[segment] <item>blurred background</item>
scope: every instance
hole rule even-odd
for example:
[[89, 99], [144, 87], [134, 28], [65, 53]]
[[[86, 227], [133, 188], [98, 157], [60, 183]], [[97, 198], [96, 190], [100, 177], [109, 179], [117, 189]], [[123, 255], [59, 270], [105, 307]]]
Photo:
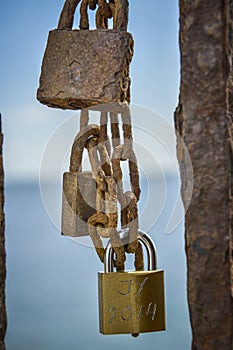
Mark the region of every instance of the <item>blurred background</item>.
[[[49, 108], [40, 104], [36, 99], [41, 65], [49, 30], [56, 28], [64, 0], [26, 0], [16, 1], [0, 2], [1, 26], [1, 62], [0, 109], [3, 124], [6, 201], [7, 296], [8, 328], [6, 341], [8, 350], [41, 349], [45, 350], [82, 349], [117, 349], [121, 346], [130, 349], [186, 350], [191, 347], [191, 339], [186, 290], [186, 262], [184, 248], [183, 212], [179, 197], [180, 185], [179, 173], [175, 153], [175, 133], [173, 123], [173, 114], [178, 102], [179, 86], [179, 52], [178, 41], [179, 17], [178, 0], [148, 0], [146, 4], [143, 0], [130, 1], [130, 14], [129, 31], [134, 35], [135, 51], [131, 69], [132, 117], [134, 128], [135, 147], [140, 169], [142, 196], [139, 204], [140, 214], [140, 227], [151, 235], [157, 246], [159, 268], [165, 269], [166, 283], [166, 301], [167, 331], [160, 333], [145, 334], [135, 339], [129, 336], [102, 336], [98, 331], [97, 271], [102, 271], [103, 267], [89, 243], [81, 240], [75, 241], [61, 236], [59, 230], [61, 210], [61, 173], [66, 170], [70, 144], [78, 128], [78, 113]], [[77, 12], [75, 24], [77, 28], [79, 16]]]

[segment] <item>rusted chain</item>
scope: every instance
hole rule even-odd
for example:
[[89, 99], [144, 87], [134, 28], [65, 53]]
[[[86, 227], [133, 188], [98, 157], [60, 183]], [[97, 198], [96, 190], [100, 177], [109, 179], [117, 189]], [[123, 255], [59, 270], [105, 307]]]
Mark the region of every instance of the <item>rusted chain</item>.
[[[101, 238], [110, 238], [111, 243], [113, 248], [116, 255], [116, 259], [114, 260], [114, 264], [118, 270], [122, 270], [124, 267], [124, 263], [126, 259], [124, 246], [121, 243], [120, 237], [118, 232], [116, 228], [111, 230], [107, 229], [108, 225], [108, 219], [107, 215], [98, 213], [100, 214], [94, 214], [88, 221], [89, 229], [89, 233], [96, 250], [101, 262], [104, 262], [104, 256], [105, 250]], [[108, 235], [111, 231], [111, 236]], [[100, 234], [98, 233], [102, 233], [102, 237]]]
[[97, 0], [90, 0], [88, 1], [90, 10], [95, 10], [97, 6]]
[[[122, 172], [120, 166], [120, 158], [114, 158], [113, 156], [112, 162], [113, 168], [113, 172], [116, 182], [117, 180], [118, 195], [118, 199], [121, 205], [121, 223], [123, 227], [129, 227], [129, 237], [130, 243], [128, 244], [127, 253], [135, 253], [137, 248], [138, 219], [137, 204], [139, 197], [140, 191], [139, 184], [139, 180], [137, 179], [138, 173], [135, 177], [133, 183], [131, 180], [132, 192], [128, 192], [124, 193], [123, 187], [122, 176]], [[123, 146], [119, 146], [121, 147], [116, 148], [115, 153], [116, 157], [117, 151]], [[132, 172], [132, 167], [129, 172]], [[132, 179], [132, 173], [130, 178]]]
[[107, 127], [108, 117], [108, 113], [104, 111], [101, 112], [100, 121], [100, 143], [103, 142], [105, 142], [107, 139]]
[[99, 145], [98, 143], [98, 148], [100, 156], [100, 160], [101, 166], [106, 176], [112, 176], [112, 172], [111, 163], [108, 155], [107, 148], [103, 145], [105, 144], [100, 143]]
[[[80, 116], [80, 131], [84, 130], [82, 129], [84, 128], [88, 125], [89, 121], [89, 111], [87, 110], [82, 110]], [[82, 171], [82, 164], [80, 164], [79, 172], [80, 171]]]
[[116, 184], [114, 178], [111, 176], [107, 177], [106, 178], [107, 184], [108, 186], [105, 197], [105, 212], [109, 219], [108, 226], [110, 228], [117, 228], [118, 220], [118, 214], [117, 201], [117, 197]]
[[[133, 146], [132, 147], [133, 139], [132, 135], [131, 116], [129, 106], [125, 104], [121, 112], [122, 126], [124, 143], [123, 141], [124, 149], [120, 159], [125, 160], [128, 158]], [[114, 149], [121, 144], [120, 135], [119, 124], [119, 120], [118, 113], [116, 112], [110, 112], [111, 127], [112, 139], [113, 147]]]
[[118, 114], [114, 112], [111, 112], [110, 115], [111, 126], [112, 140], [113, 147], [114, 149], [118, 146], [120, 145], [120, 136], [119, 123]]
[[140, 242], [138, 242], [138, 244], [135, 254], [135, 263], [134, 261], [135, 268], [137, 271], [144, 270], [144, 263], [143, 250], [142, 246]]
[[[144, 265], [143, 252], [141, 246], [138, 245], [138, 217], [137, 202], [140, 196], [139, 176], [136, 156], [133, 150], [132, 142], [133, 143], [131, 120], [131, 116], [129, 107], [125, 105], [121, 112], [122, 124], [124, 143], [120, 145], [120, 135], [118, 113], [110, 113], [112, 137], [112, 141], [114, 148], [112, 159], [113, 174], [117, 184], [117, 193], [118, 199], [121, 205], [121, 224], [122, 228], [129, 228], [129, 242], [125, 248], [126, 253], [135, 253], [135, 265], [136, 269], [143, 269]], [[124, 192], [124, 188], [122, 179], [121, 160], [128, 160], [131, 188], [132, 191]]]
[[[142, 250], [139, 246], [137, 237], [138, 233], [138, 216], [137, 203], [140, 196], [139, 175], [136, 156], [133, 150], [132, 143], [132, 139], [131, 117], [129, 109], [125, 105], [121, 112], [123, 136], [123, 145], [121, 142], [118, 112], [110, 112], [113, 151], [111, 161], [106, 146], [109, 142], [107, 125], [108, 121], [108, 114], [106, 111], [101, 113], [100, 122], [100, 126], [94, 125], [87, 125], [89, 121], [88, 111], [82, 111], [80, 125], [81, 129], [74, 142], [71, 155], [70, 171], [79, 171], [79, 160], [85, 146], [88, 151], [93, 177], [96, 181], [97, 186], [96, 203], [96, 213], [88, 220], [90, 235], [99, 257], [103, 262], [104, 250], [102, 238], [110, 238], [116, 256], [115, 265], [118, 271], [124, 270], [125, 253], [131, 253], [135, 254], [135, 265], [136, 269], [143, 269], [143, 254]], [[118, 221], [118, 210], [117, 201], [119, 201], [121, 208], [121, 225], [123, 229], [127, 228], [129, 231], [129, 243], [124, 247], [117, 229]], [[121, 161], [128, 161], [131, 187], [131, 191], [124, 192], [123, 177], [121, 166]], [[74, 160], [75, 156], [76, 162]]]
[[[133, 150], [131, 148], [130, 154], [128, 154], [128, 161], [130, 173], [130, 179], [132, 192], [134, 193], [138, 201], [140, 197], [140, 194], [139, 175], [136, 156]], [[116, 147], [113, 153], [112, 160], [113, 174], [119, 188], [120, 195], [123, 195], [122, 190], [123, 187], [122, 182], [122, 171], [120, 165], [121, 160], [123, 156], [124, 150], [124, 145], [123, 145]]]
[[[130, 109], [128, 105], [129, 104], [124, 104], [121, 109], [121, 116], [123, 127], [122, 125], [123, 130], [124, 144], [130, 144], [132, 147], [132, 142], [133, 138], [132, 135], [131, 116]], [[111, 122], [114, 126], [116, 128], [112, 130], [112, 137], [113, 139], [115, 135], [115, 138], [120, 139], [119, 122], [118, 113], [116, 112], [110, 112], [110, 116]]]
[[126, 259], [125, 250], [123, 244], [122, 246], [122, 242], [119, 246], [119, 242], [121, 242], [119, 234], [117, 230], [118, 229], [115, 229], [115, 233], [110, 239], [114, 252], [115, 250], [116, 255], [116, 259], [114, 259], [114, 264], [117, 269], [117, 271], [124, 271], [124, 263]]
[[[114, 178], [111, 176], [105, 176], [98, 157], [98, 150], [108, 165], [110, 165], [106, 148], [103, 144], [99, 145], [100, 151], [98, 147], [98, 139], [94, 137], [87, 141], [87, 146], [90, 162], [92, 167], [92, 171], [97, 183], [97, 192], [96, 205], [97, 213], [89, 219], [88, 223], [96, 225], [94, 230], [92, 226], [90, 229], [90, 235], [95, 246], [97, 244], [101, 245], [96, 250], [100, 258], [102, 258], [102, 247], [103, 249], [101, 238], [110, 238], [114, 250], [116, 254], [115, 266], [121, 270], [125, 260], [125, 252], [118, 231], [117, 233], [118, 216], [117, 199], [116, 184]], [[111, 175], [111, 168], [108, 166], [106, 171], [107, 175]], [[105, 180], [104, 186], [102, 180]]]
[[133, 148], [132, 126], [131, 121], [131, 116], [130, 109], [128, 105], [126, 105], [123, 110], [121, 116], [122, 116], [122, 120], [123, 126], [122, 125], [123, 130], [124, 142], [124, 149], [122, 157], [126, 159], [128, 159], [130, 156], [131, 151]]
[[104, 262], [104, 249], [103, 244], [101, 238], [110, 238], [111, 243], [116, 254], [116, 258], [114, 261], [115, 266], [119, 269], [122, 270], [124, 263], [126, 259], [124, 247], [121, 242], [119, 234], [116, 228], [109, 228], [109, 219], [106, 214], [99, 213], [94, 215], [88, 220], [89, 228], [89, 233], [95, 247], [97, 253], [101, 261]]
[[76, 137], [72, 147], [71, 155], [70, 160], [70, 172], [79, 172], [81, 167], [81, 163], [83, 151], [86, 145], [86, 143], [89, 137], [94, 136], [99, 136], [99, 131], [100, 133], [99, 127], [96, 125], [89, 125], [80, 130], [80, 131]]
[[90, 124], [82, 128], [75, 138], [72, 148], [71, 152], [70, 161], [70, 166], [69, 171], [72, 172], [76, 173], [81, 171], [81, 166], [83, 151], [86, 145], [86, 143], [89, 137], [94, 136], [99, 137], [100, 133], [100, 129], [98, 125], [94, 125]]
[[97, 232], [97, 226], [99, 225], [103, 225], [102, 227], [104, 227], [103, 220], [102, 222], [103, 218], [102, 216], [101, 219], [99, 214], [95, 214], [88, 219], [88, 223], [89, 233], [96, 251], [102, 263], [103, 262], [104, 264], [104, 259], [105, 251], [101, 238]]
[[127, 203], [127, 206], [123, 209], [126, 216], [126, 223], [127, 224], [122, 227], [126, 228], [125, 226], [129, 227], [129, 241], [128, 245], [126, 249], [127, 253], [135, 253], [137, 248], [138, 242], [138, 228], [139, 230], [138, 223], [138, 217], [137, 200], [136, 196], [131, 192], [129, 191], [124, 194], [125, 199], [125, 203]]
[[104, 143], [105, 146], [108, 152], [108, 156], [112, 155], [111, 154], [111, 145], [108, 136], [107, 132], [108, 114], [108, 113], [103, 111], [101, 112], [100, 123], [100, 135], [99, 144]]
[[102, 191], [106, 192], [107, 190], [107, 183], [106, 183], [104, 171], [103, 171], [99, 162], [98, 155], [96, 149], [95, 149], [97, 145], [98, 139], [99, 138], [93, 137], [87, 141], [86, 145], [89, 155], [90, 162], [92, 169], [93, 177], [95, 178], [98, 188]]
[[89, 124], [89, 111], [87, 110], [81, 110], [80, 121], [80, 131]]

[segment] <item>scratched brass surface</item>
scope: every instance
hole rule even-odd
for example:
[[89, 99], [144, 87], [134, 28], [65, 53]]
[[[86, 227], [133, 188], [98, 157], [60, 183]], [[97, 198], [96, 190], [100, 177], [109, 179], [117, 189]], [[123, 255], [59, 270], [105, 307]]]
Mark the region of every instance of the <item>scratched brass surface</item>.
[[141, 271], [109, 273], [98, 273], [99, 301], [99, 320], [100, 332], [103, 334], [123, 334], [138, 333], [162, 331], [165, 330], [165, 310], [164, 287], [164, 270], [157, 270], [155, 271]]

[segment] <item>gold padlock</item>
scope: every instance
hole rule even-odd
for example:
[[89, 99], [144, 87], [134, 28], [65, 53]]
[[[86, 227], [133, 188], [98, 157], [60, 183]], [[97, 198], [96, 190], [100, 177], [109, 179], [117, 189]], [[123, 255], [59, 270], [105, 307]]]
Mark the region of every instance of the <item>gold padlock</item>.
[[99, 305], [99, 322], [100, 332], [105, 335], [110, 334], [129, 334], [136, 335], [140, 333], [161, 331], [165, 330], [165, 309], [164, 286], [164, 270], [156, 270], [156, 250], [153, 242], [149, 235], [139, 231], [138, 236], [139, 241], [142, 242], [146, 249], [148, 260], [148, 271], [113, 272], [113, 259], [114, 253], [110, 241], [107, 246], [105, 256], [105, 269], [104, 273], [98, 272]]
[[73, 237], [85, 236], [89, 234], [87, 220], [97, 211], [95, 210], [96, 204], [96, 182], [92, 176], [92, 172], [86, 171], [85, 172], [81, 171], [82, 154], [88, 139], [92, 136], [99, 137], [100, 128], [96, 125], [88, 125], [82, 129], [76, 137], [72, 147], [70, 162], [70, 171], [64, 173], [63, 178], [62, 214], [62, 218], [61, 231], [63, 235]]

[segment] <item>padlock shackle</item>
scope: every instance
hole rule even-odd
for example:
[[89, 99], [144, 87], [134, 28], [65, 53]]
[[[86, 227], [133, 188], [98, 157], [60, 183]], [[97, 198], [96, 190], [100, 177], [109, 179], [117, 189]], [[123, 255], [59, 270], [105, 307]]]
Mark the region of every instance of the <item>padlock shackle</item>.
[[[153, 241], [149, 235], [141, 231], [138, 231], [138, 239], [144, 246], [146, 248], [148, 265], [148, 271], [155, 270], [157, 269], [156, 248], [155, 245]], [[110, 241], [109, 241], [106, 248], [105, 252], [104, 263], [104, 272], [107, 273], [113, 272], [114, 251]], [[128, 234], [127, 237], [122, 240], [124, 245], [128, 243]]]
[[74, 142], [72, 146], [71, 154], [70, 159], [70, 166], [69, 171], [72, 172], [76, 172], [74, 173], [81, 171], [81, 167], [82, 159], [83, 152], [89, 138], [92, 137], [98, 137], [99, 139], [100, 134], [100, 130], [99, 126], [94, 124], [90, 124], [82, 128], [75, 138]]
[[[99, 9], [101, 13], [101, 6], [108, 5], [114, 13], [114, 29], [122, 31], [127, 31], [129, 5], [128, 0], [115, 0], [115, 4], [111, 3], [106, 4], [105, 0], [99, 0], [99, 5], [97, 12]], [[57, 29], [72, 30], [74, 19], [75, 12], [77, 7], [81, 0], [66, 0], [61, 13], [59, 20]], [[82, 0], [81, 9], [81, 13], [83, 9], [87, 11], [88, 7], [94, 11], [95, 7], [92, 3], [87, 0]], [[84, 20], [84, 26], [79, 27], [83, 29], [88, 29], [89, 27], [87, 12], [86, 12]], [[101, 23], [99, 23], [99, 27], [97, 23], [97, 27], [101, 28]], [[100, 18], [101, 20], [101, 16], [97, 16]]]
[[81, 0], [66, 0], [64, 5], [60, 16], [58, 25], [57, 29], [64, 29], [71, 30], [73, 26], [74, 19], [74, 15], [77, 7]]

